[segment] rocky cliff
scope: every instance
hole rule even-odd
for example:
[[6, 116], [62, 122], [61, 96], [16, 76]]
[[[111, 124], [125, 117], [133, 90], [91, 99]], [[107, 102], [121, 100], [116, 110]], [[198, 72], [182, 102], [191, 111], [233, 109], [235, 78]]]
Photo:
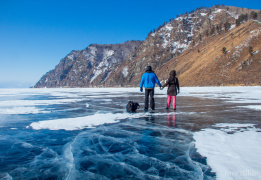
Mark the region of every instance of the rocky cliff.
[[[60, 63], [52, 70], [45, 74], [35, 86], [36, 88], [41, 87], [81, 87], [104, 86], [106, 85], [106, 81], [110, 74], [114, 74], [118, 67], [117, 66], [123, 62], [129, 55], [132, 52], [143, 42], [141, 41], [130, 41], [120, 44], [113, 44], [103, 45], [93, 44], [89, 46], [85, 49], [81, 51], [73, 51], [60, 61]], [[124, 78], [126, 75], [126, 71], [123, 69], [121, 73]]]
[[175, 69], [177, 72], [182, 86], [235, 85], [261, 85], [261, 63], [260, 59], [261, 41], [261, 26], [260, 21], [261, 15], [260, 10], [252, 10], [241, 8], [222, 6], [215, 6], [210, 8], [199, 8], [183, 15], [180, 15], [159, 27], [155, 30], [151, 31], [144, 42], [139, 42], [133, 41], [122, 44], [115, 48], [110, 45], [90, 45], [86, 50], [80, 51], [73, 51], [61, 61], [57, 67], [42, 77], [35, 87], [85, 87], [100, 86], [104, 87], [121, 86], [138, 86], [141, 77], [147, 65], [151, 65], [162, 82], [167, 78], [170, 70]]

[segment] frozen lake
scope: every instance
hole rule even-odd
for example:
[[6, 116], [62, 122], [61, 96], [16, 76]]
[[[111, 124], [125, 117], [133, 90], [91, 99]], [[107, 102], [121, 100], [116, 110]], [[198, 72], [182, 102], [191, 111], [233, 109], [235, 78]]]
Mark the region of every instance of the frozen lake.
[[[261, 179], [261, 87], [181, 87], [181, 92], [177, 98], [177, 111], [166, 110], [166, 89], [160, 91], [157, 87], [155, 95], [156, 110], [144, 112], [144, 94], [139, 92], [139, 88], [112, 88], [96, 89], [92, 88], [72, 89], [0, 89], [0, 179], [185, 179], [236, 179]], [[136, 113], [127, 113], [124, 108], [129, 100], [137, 101], [141, 107]]]

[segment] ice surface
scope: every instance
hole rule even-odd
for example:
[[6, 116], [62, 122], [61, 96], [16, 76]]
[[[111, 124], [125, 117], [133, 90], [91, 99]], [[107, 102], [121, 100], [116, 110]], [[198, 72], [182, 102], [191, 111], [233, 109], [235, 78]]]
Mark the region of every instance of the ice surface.
[[[157, 86], [155, 90], [156, 111], [143, 111], [144, 105], [144, 93], [140, 93], [138, 88], [85, 88], [73, 89], [69, 88], [49, 89], [0, 89], [0, 179], [116, 179], [241, 179], [257, 179], [261, 176], [257, 167], [260, 167], [260, 132], [261, 125], [260, 121], [261, 87], [181, 87], [181, 92], [177, 97], [177, 111], [166, 110], [166, 88], [161, 92]], [[129, 100], [137, 101], [141, 106], [136, 113], [126, 113], [125, 106]]]
[[0, 114], [33, 114], [44, 113], [48, 113], [51, 111], [46, 111], [42, 109], [39, 109], [35, 107], [13, 107], [9, 108], [6, 108], [0, 109]]
[[261, 178], [260, 168], [261, 146], [261, 134], [256, 132], [258, 129], [254, 128], [254, 124], [217, 124], [216, 127], [223, 127], [220, 129], [211, 129], [209, 128], [199, 132], [194, 133], [194, 138], [196, 141], [196, 148], [198, 148], [199, 153], [204, 156], [208, 157], [208, 164], [213, 168], [212, 170], [217, 173], [217, 179], [224, 179], [228, 180], [233, 179], [256, 179]]
[[261, 105], [247, 105], [249, 106], [244, 106], [244, 108], [247, 108], [256, 110], [261, 111]]
[[42, 129], [58, 130], [62, 129], [69, 130], [77, 130], [85, 128], [92, 128], [99, 125], [113, 123], [117, 122], [121, 119], [127, 118], [128, 116], [128, 114], [114, 114], [108, 113], [110, 114], [97, 114], [90, 116], [81, 117], [73, 118], [62, 119], [52, 120], [43, 121], [35, 122], [30, 125], [32, 128], [37, 130]]
[[54, 100], [18, 100], [2, 101], [0, 103], [0, 107], [4, 107], [11, 106], [9, 107], [20, 106], [33, 106], [40, 105], [57, 104], [64, 104], [69, 103], [76, 102], [80, 99], [58, 99]]
[[[260, 106], [261, 100], [261, 88], [260, 86], [246, 87], [248, 86], [244, 87], [189, 87], [181, 88], [181, 91], [180, 96], [190, 96], [206, 98], [215, 99], [219, 99], [221, 98], [229, 102], [238, 103], [248, 104], [249, 105], [243, 106], [245, 107], [255, 109]], [[259, 105], [254, 105], [252, 106], [248, 103], [259, 103]]]

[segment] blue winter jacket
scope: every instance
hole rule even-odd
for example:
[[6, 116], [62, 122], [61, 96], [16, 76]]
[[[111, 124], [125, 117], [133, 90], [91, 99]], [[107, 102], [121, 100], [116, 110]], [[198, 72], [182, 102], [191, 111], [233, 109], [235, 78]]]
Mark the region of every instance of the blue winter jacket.
[[140, 86], [141, 87], [143, 87], [143, 84], [145, 88], [155, 88], [155, 83], [157, 83], [161, 88], [161, 84], [158, 79], [155, 73], [151, 72], [147, 72], [143, 74], [141, 79]]

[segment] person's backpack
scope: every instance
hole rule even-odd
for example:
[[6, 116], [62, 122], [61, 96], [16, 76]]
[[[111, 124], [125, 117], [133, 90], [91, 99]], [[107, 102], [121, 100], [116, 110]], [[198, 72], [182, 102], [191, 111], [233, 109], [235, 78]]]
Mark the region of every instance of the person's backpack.
[[127, 112], [135, 112], [137, 108], [138, 109], [139, 108], [139, 104], [137, 102], [129, 101], [127, 105], [126, 104], [126, 108]]

